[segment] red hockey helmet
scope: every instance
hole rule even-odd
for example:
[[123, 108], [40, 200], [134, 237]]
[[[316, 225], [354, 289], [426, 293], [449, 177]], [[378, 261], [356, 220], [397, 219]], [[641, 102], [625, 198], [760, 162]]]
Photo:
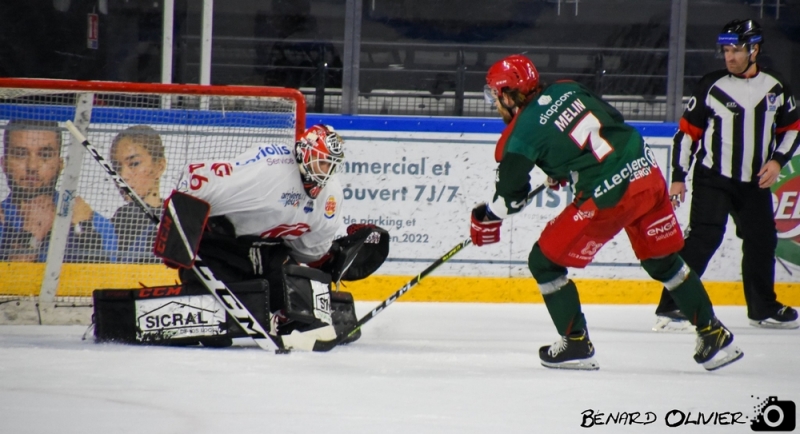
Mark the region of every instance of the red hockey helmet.
[[337, 170], [344, 158], [343, 146], [344, 140], [334, 130], [331, 126], [319, 124], [307, 129], [296, 144], [296, 157], [303, 182], [305, 190], [310, 197], [315, 198]]
[[531, 60], [522, 55], [514, 54], [502, 59], [491, 66], [487, 73], [486, 80], [487, 84], [485, 89], [487, 101], [495, 99], [503, 89], [517, 90], [524, 95], [528, 95], [536, 89], [539, 83], [539, 73]]

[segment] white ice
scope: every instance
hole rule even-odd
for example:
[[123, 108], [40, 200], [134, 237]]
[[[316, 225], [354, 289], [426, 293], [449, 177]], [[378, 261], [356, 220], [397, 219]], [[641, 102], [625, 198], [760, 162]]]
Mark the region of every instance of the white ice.
[[[795, 330], [762, 330], [748, 326], [744, 307], [716, 307], [718, 317], [728, 325], [745, 354], [742, 360], [715, 372], [707, 372], [693, 361], [694, 334], [652, 333], [654, 306], [584, 305], [600, 371], [550, 370], [539, 365], [538, 348], [558, 338], [544, 305], [406, 303], [395, 303], [364, 326], [362, 340], [326, 353], [271, 354], [242, 339], [228, 349], [144, 347], [82, 341], [83, 326], [0, 326], [0, 432], [9, 434], [128, 433], [296, 433], [341, 434], [380, 433], [570, 433], [574, 432], [637, 433], [750, 433], [749, 419], [755, 415], [755, 407], [769, 396], [798, 401], [799, 332]], [[611, 414], [640, 412], [640, 423], [650, 411], [657, 419], [649, 425], [612, 424], [583, 428], [585, 410]], [[698, 415], [728, 414], [703, 425], [666, 426], [665, 417], [674, 408], [695, 422]], [[361, 315], [373, 304], [357, 303]], [[683, 417], [674, 412], [672, 424]], [[729, 424], [738, 412], [738, 425]]]

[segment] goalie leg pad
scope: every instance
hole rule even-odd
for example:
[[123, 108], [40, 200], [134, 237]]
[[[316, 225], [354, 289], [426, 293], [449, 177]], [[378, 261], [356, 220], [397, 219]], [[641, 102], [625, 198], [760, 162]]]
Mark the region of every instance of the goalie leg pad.
[[305, 324], [311, 324], [318, 320], [331, 325], [330, 287], [331, 279], [329, 274], [313, 268], [290, 264], [286, 264], [282, 267], [284, 273], [282, 283], [284, 294], [284, 300], [283, 313], [288, 319]]
[[311, 351], [318, 340], [328, 341], [336, 338], [336, 332], [332, 324], [330, 300], [330, 275], [319, 270], [313, 268], [290, 264], [285, 264], [282, 268], [284, 272], [282, 283], [285, 298], [282, 313], [273, 316], [273, 318], [285, 317], [286, 321], [281, 324], [277, 324], [275, 328], [286, 348]]
[[[354, 301], [352, 294], [342, 291], [331, 292], [332, 317], [333, 325], [338, 337], [354, 327], [358, 321], [355, 310]], [[359, 329], [352, 335], [340, 343], [347, 344], [358, 340], [361, 336], [361, 330]]]
[[[216, 300], [198, 281], [180, 285], [134, 289], [98, 289], [93, 292], [94, 307], [95, 337], [96, 342], [113, 342], [154, 345], [171, 345], [180, 346], [201, 344], [212, 347], [222, 347], [231, 345], [231, 338], [247, 336]], [[267, 314], [269, 310], [268, 284], [264, 279], [229, 284], [231, 290], [259, 321], [262, 326], [268, 326]]]

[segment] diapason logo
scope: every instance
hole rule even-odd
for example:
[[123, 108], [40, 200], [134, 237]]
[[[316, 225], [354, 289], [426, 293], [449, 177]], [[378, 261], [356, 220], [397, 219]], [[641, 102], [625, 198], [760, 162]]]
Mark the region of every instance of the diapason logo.
[[774, 216], [778, 233], [778, 245], [776, 251], [776, 256], [785, 261], [800, 266], [800, 156], [796, 156], [784, 166], [777, 181], [771, 188], [773, 195], [773, 206]]

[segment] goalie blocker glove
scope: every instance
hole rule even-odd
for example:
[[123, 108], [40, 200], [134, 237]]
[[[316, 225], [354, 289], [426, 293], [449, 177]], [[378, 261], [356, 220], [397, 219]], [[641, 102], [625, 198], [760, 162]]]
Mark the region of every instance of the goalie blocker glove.
[[207, 223], [210, 212], [210, 205], [204, 201], [182, 192], [174, 191], [164, 204], [164, 209], [154, 245], [154, 254], [162, 259], [166, 265], [175, 268], [182, 267], [186, 269], [193, 267], [204, 229]]

